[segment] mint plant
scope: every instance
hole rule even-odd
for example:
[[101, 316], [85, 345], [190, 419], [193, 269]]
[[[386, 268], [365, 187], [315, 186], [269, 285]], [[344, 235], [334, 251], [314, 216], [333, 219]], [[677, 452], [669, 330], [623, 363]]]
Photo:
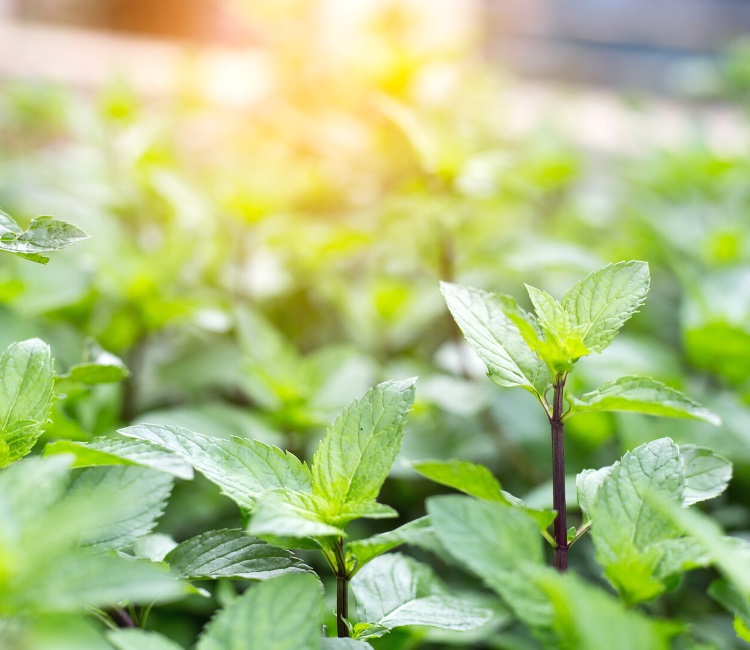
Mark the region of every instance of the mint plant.
[[[290, 453], [264, 443], [243, 438], [216, 439], [175, 426], [139, 424], [119, 430], [124, 438], [102, 439], [86, 444], [67, 442], [48, 445], [48, 453], [74, 453], [77, 466], [120, 464], [143, 465], [188, 477], [195, 468], [239, 506], [247, 528], [209, 532], [158, 553], [155, 559], [165, 561], [177, 576], [192, 580], [221, 578], [265, 580], [289, 573], [311, 571], [288, 552], [294, 549], [318, 550], [336, 578], [336, 635], [362, 640], [381, 636], [393, 628], [405, 625], [424, 625], [454, 630], [468, 630], [487, 622], [490, 612], [465, 599], [450, 595], [429, 566], [399, 555], [380, 556], [406, 542], [413, 542], [428, 534], [428, 521], [416, 520], [394, 530], [366, 539], [349, 541], [345, 528], [355, 519], [395, 517], [396, 511], [376, 499], [402, 444], [406, 415], [414, 401], [415, 379], [382, 383], [354, 402], [338, 416], [319, 445], [310, 467]], [[354, 608], [350, 607], [350, 587], [354, 594]], [[205, 633], [211, 637], [213, 626]]]
[[717, 417], [680, 392], [649, 377], [623, 377], [578, 397], [566, 391], [566, 381], [580, 358], [606, 350], [620, 329], [645, 301], [650, 281], [648, 265], [644, 262], [629, 261], [609, 265], [583, 278], [558, 301], [544, 291], [527, 285], [528, 294], [536, 314], [528, 313], [510, 296], [443, 282], [442, 288], [448, 307], [471, 346], [487, 366], [489, 378], [502, 387], [520, 387], [532, 393], [546, 414], [551, 428], [553, 507], [556, 513], [553, 526], [554, 567], [564, 572], [568, 565], [568, 549], [588, 528], [587, 524], [568, 531], [565, 486], [564, 426], [567, 420], [580, 413], [595, 411], [630, 411], [662, 416], [699, 419], [714, 424], [720, 423]]

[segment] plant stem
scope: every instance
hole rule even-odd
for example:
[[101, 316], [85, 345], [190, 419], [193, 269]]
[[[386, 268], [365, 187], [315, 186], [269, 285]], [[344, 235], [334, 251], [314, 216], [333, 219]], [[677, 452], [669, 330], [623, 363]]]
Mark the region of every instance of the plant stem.
[[335, 549], [336, 565], [337, 591], [337, 608], [336, 612], [337, 624], [337, 633], [338, 637], [350, 637], [349, 628], [347, 624], [348, 614], [348, 589], [349, 577], [346, 566], [345, 556], [343, 548], [343, 538], [338, 538]]
[[563, 391], [566, 377], [564, 374], [557, 376], [554, 388], [552, 415], [550, 419], [552, 442], [552, 462], [553, 508], [558, 512], [554, 522], [554, 536], [557, 546], [554, 551], [554, 558], [553, 565], [559, 572], [566, 572], [568, 565], [567, 520], [565, 486], [564, 433], [564, 425], [562, 421], [563, 411]]

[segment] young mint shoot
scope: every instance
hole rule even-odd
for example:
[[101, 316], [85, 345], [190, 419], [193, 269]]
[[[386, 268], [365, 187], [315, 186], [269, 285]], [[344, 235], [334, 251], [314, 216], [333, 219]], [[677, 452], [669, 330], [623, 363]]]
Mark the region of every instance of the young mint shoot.
[[565, 488], [564, 424], [571, 416], [588, 411], [629, 411], [669, 417], [692, 418], [718, 425], [718, 417], [678, 391], [648, 377], [624, 377], [581, 396], [570, 395], [566, 390], [566, 381], [581, 357], [604, 351], [612, 342], [622, 326], [644, 304], [650, 283], [649, 268], [646, 262], [631, 261], [610, 264], [580, 280], [559, 301], [542, 290], [526, 285], [535, 313], [528, 313], [518, 305], [513, 297], [451, 283], [442, 283], [441, 288], [449, 309], [469, 344], [487, 366], [489, 379], [503, 387], [520, 387], [534, 394], [548, 418], [551, 430], [553, 507], [556, 512], [553, 527], [554, 565], [561, 573], [568, 568], [568, 547], [589, 528], [568, 532]]

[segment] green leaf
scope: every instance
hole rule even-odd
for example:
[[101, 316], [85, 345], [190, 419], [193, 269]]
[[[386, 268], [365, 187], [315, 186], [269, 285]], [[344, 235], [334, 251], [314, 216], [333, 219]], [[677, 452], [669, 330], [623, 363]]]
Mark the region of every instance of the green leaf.
[[441, 496], [427, 499], [427, 509], [433, 523], [434, 530], [439, 540], [452, 557], [482, 579], [487, 585], [501, 596], [517, 617], [533, 627], [546, 628], [550, 626], [551, 610], [544, 593], [530, 581], [530, 571], [543, 563], [541, 541], [535, 520], [520, 509], [499, 503], [482, 501], [462, 496]]
[[126, 601], [143, 602], [171, 600], [186, 594], [185, 587], [167, 573], [166, 567], [160, 567], [149, 562], [138, 562], [79, 546], [82, 533], [102, 524], [112, 514], [113, 502], [107, 490], [79, 491], [72, 495], [67, 489], [70, 457], [50, 458], [30, 457], [0, 473], [0, 517], [3, 523], [0, 538], [0, 609], [6, 617], [16, 613], [77, 612], [88, 606], [107, 607]]
[[268, 491], [286, 488], [303, 492], [311, 491], [311, 475], [307, 466], [290, 453], [258, 441], [236, 438], [229, 440], [211, 438], [180, 427], [151, 424], [141, 424], [118, 430], [122, 435], [146, 441], [172, 452], [186, 460], [209, 480], [221, 488], [222, 492], [243, 508], [251, 511], [260, 497]]
[[563, 296], [562, 305], [571, 317], [572, 324], [581, 336], [583, 344], [593, 352], [600, 352], [610, 345], [620, 328], [638, 309], [644, 302], [649, 289], [650, 280], [648, 264], [640, 261], [631, 261], [612, 264], [590, 274], [580, 281]]
[[541, 358], [545, 360], [553, 375], [571, 370], [574, 362], [579, 358], [590, 353], [589, 349], [584, 345], [581, 335], [578, 330], [573, 328], [570, 315], [566, 312], [562, 305], [547, 293], [532, 286], [526, 285], [527, 290], [535, 310], [544, 335], [542, 340], [532, 343], [526, 339]]
[[532, 351], [514, 322], [505, 314], [509, 302], [516, 305], [512, 298], [498, 294], [493, 294], [474, 288], [443, 282], [440, 287], [449, 309], [470, 345], [487, 366], [489, 377], [497, 384], [508, 387], [520, 386], [542, 398], [550, 383], [549, 373], [545, 363]]
[[558, 640], [553, 646], [562, 650], [600, 650], [604, 648], [611, 650], [667, 650], [670, 646], [668, 640], [677, 631], [662, 623], [652, 621], [636, 611], [627, 609], [604, 591], [589, 585], [573, 574], [561, 575], [546, 569], [534, 577], [536, 585], [543, 589], [548, 597], [554, 613], [552, 617], [553, 628]]
[[480, 626], [490, 620], [491, 612], [479, 607], [469, 601], [450, 595], [440, 583], [430, 567], [401, 554], [389, 554], [378, 557], [361, 570], [351, 582], [351, 588], [355, 601], [358, 620], [377, 625], [379, 629], [370, 631], [369, 636], [379, 636], [386, 631], [398, 627], [412, 625], [428, 626], [448, 630], [467, 631]]
[[576, 476], [577, 499], [583, 515], [584, 524], [591, 520], [592, 514], [596, 501], [597, 496], [602, 484], [612, 471], [612, 466], [607, 466], [598, 470], [588, 469], [584, 470]]
[[353, 402], [336, 420], [316, 451], [312, 465], [313, 492], [326, 502], [325, 520], [335, 526], [343, 526], [352, 518], [350, 513], [375, 500], [401, 447], [406, 415], [414, 402], [415, 378], [410, 380], [385, 382], [370, 390], [361, 400]]
[[415, 470], [426, 477], [442, 485], [456, 489], [468, 495], [482, 499], [506, 504], [523, 509], [538, 522], [540, 529], [544, 530], [551, 524], [555, 517], [556, 513], [550, 510], [540, 510], [528, 508], [522, 500], [501, 489], [501, 484], [485, 466], [461, 460], [451, 459], [446, 461], [430, 460], [417, 462], [412, 464]]
[[453, 488], [471, 496], [490, 501], [507, 502], [501, 492], [502, 488], [500, 483], [485, 466], [466, 461], [454, 459], [444, 461], [436, 460], [428, 460], [415, 462], [411, 465], [418, 473], [435, 482], [445, 486]]
[[285, 576], [253, 586], [217, 615], [208, 625], [198, 642], [196, 650], [245, 650], [249, 648], [262, 648], [266, 650], [318, 650], [321, 645], [321, 628], [322, 588], [317, 578], [309, 573]]
[[76, 457], [71, 467], [77, 468], [118, 465], [149, 467], [172, 475], [178, 478], [189, 480], [193, 478], [193, 468], [187, 461], [164, 449], [140, 440], [108, 438], [98, 438], [87, 444], [66, 440], [59, 440], [47, 444], [44, 449], [44, 456], [60, 454], [72, 454]]
[[708, 594], [718, 602], [728, 611], [735, 615], [734, 622], [734, 628], [738, 636], [743, 640], [750, 641], [750, 634], [747, 633], [750, 626], [750, 595], [744, 594], [731, 582], [725, 579], [717, 579], [712, 582], [708, 589]]
[[[187, 595], [187, 586], [172, 578], [165, 568], [146, 560], [115, 557], [79, 552], [63, 556], [49, 566], [45, 574], [36, 573], [33, 577], [27, 577], [22, 594], [16, 594], [16, 605], [22, 609], [34, 609], [40, 611], [76, 611], [89, 606], [108, 607], [116, 606], [125, 601], [147, 604], [154, 602], [168, 602]], [[0, 596], [0, 606], [4, 606], [3, 600]]]
[[699, 543], [704, 552], [708, 554], [711, 561], [728, 580], [743, 594], [750, 594], [750, 545], [744, 540], [725, 536], [719, 526], [711, 519], [693, 509], [684, 508], [680, 503], [668, 498], [656, 491], [647, 493], [648, 504], [667, 521], [683, 533]]
[[685, 489], [683, 495], [683, 505], [687, 507], [698, 502], [716, 497], [725, 491], [732, 476], [732, 465], [730, 461], [710, 449], [693, 445], [681, 445], [680, 452], [686, 465], [685, 475], [686, 479]]
[[429, 517], [421, 517], [392, 530], [365, 539], [349, 542], [346, 547], [348, 556], [352, 559], [348, 564], [353, 564], [355, 573], [373, 559], [403, 544], [413, 543], [432, 535], [432, 531]]
[[350, 638], [327, 637], [322, 639], [322, 650], [370, 650], [373, 648], [366, 642]]
[[166, 555], [164, 560], [175, 574], [187, 579], [213, 579], [224, 578], [250, 580], [268, 580], [287, 573], [309, 572], [311, 569], [287, 551], [273, 546], [257, 538], [249, 536], [242, 530], [225, 529], [207, 532], [180, 543]]
[[166, 637], [156, 632], [148, 631], [136, 628], [127, 629], [111, 630], [106, 633], [107, 640], [118, 650], [183, 650], [182, 646], [175, 643]]
[[53, 394], [53, 363], [49, 346], [38, 339], [30, 339], [22, 342], [11, 344], [0, 358], [0, 438], [7, 446], [5, 465], [15, 462], [29, 453], [43, 431], [43, 427], [49, 416]]
[[701, 420], [717, 426], [722, 422], [719, 417], [679, 391], [651, 378], [628, 376], [604, 384], [595, 390], [579, 397], [565, 395], [571, 405], [571, 416], [581, 412], [600, 411], [614, 411], [635, 412], [658, 416]]
[[613, 465], [610, 474], [604, 478], [593, 507], [592, 517], [594, 524], [591, 530], [595, 546], [597, 560], [604, 568], [606, 577], [628, 602], [633, 603], [651, 599], [667, 588], [658, 575], [658, 566], [665, 552], [658, 544], [681, 536], [679, 530], [646, 498], [651, 492], [678, 503], [682, 503], [685, 480], [684, 465], [676, 444], [670, 438], [663, 438], [638, 447]]
[[82, 533], [84, 543], [99, 549], [124, 549], [140, 537], [152, 531], [163, 512], [172, 489], [173, 481], [172, 476], [146, 468], [114, 466], [116, 467], [100, 467], [83, 470], [75, 479], [71, 486], [69, 496], [77, 498], [97, 498], [107, 501], [107, 511], [100, 516], [97, 525], [85, 529]]
[[91, 340], [87, 344], [83, 362], [70, 367], [68, 374], [59, 377], [60, 380], [68, 380], [92, 385], [97, 384], [118, 382], [128, 377], [130, 373], [123, 361], [115, 355], [101, 348], [95, 341]]
[[30, 222], [28, 229], [24, 232], [12, 218], [0, 209], [0, 250], [11, 252], [30, 260], [45, 264], [50, 259], [38, 253], [59, 250], [88, 238], [87, 234], [69, 223], [46, 216], [37, 217]]
[[320, 514], [321, 505], [313, 495], [283, 491], [269, 494], [262, 499], [254, 510], [248, 526], [248, 533], [259, 537], [286, 538], [285, 548], [307, 548], [309, 544], [299, 545], [291, 541], [297, 539], [337, 536], [346, 536], [342, 529], [327, 523]]

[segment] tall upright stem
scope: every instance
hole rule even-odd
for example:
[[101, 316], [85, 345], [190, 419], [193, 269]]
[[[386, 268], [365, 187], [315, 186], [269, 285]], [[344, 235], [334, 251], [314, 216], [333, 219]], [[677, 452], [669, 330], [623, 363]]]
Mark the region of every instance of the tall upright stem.
[[558, 512], [554, 522], [554, 536], [557, 546], [554, 551], [554, 558], [553, 565], [558, 571], [564, 572], [568, 569], [567, 521], [565, 485], [564, 436], [564, 426], [562, 421], [563, 411], [563, 391], [565, 383], [565, 375], [558, 376], [554, 385], [553, 408], [550, 419], [552, 443], [552, 460], [553, 508]]
[[337, 625], [337, 637], [350, 637], [349, 628], [347, 624], [348, 616], [348, 590], [349, 576], [347, 570], [343, 545], [343, 539], [339, 538], [335, 547], [336, 567], [337, 591], [337, 607], [336, 611]]

